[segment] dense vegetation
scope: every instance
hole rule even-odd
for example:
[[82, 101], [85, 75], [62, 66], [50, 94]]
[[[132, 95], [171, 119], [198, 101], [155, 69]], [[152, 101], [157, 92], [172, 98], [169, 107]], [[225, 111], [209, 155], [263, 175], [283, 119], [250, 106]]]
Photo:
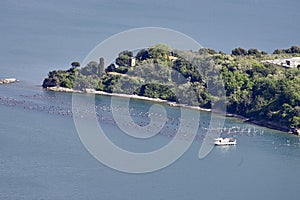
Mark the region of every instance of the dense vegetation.
[[[103, 57], [99, 62], [91, 61], [88, 65], [81, 68], [79, 62], [73, 62], [70, 69], [49, 72], [48, 77], [44, 80], [43, 87], [59, 86], [81, 90], [88, 88], [113, 93], [135, 94], [155, 98], [159, 98], [180, 103], [208, 108], [214, 103], [226, 100], [219, 97], [222, 92], [220, 85], [220, 77], [223, 81], [226, 95], [227, 112], [240, 115], [259, 121], [276, 124], [287, 129], [300, 127], [300, 70], [296, 68], [286, 68], [273, 64], [260, 62], [264, 60], [283, 58], [288, 58], [299, 56], [300, 48], [295, 46], [284, 50], [276, 49], [272, 55], [256, 49], [247, 50], [240, 48], [233, 49], [231, 55], [205, 48], [201, 49], [197, 52], [173, 50], [165, 45], [159, 44], [147, 49], [141, 49], [135, 56], [130, 50], [121, 52], [114, 63], [105, 68]], [[215, 88], [209, 92], [208, 85]]]

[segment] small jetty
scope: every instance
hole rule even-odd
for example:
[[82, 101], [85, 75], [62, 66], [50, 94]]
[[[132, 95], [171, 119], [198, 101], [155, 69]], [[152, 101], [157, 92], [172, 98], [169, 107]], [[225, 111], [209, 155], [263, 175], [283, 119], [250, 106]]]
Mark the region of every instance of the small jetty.
[[0, 79], [0, 84], [8, 84], [17, 82], [19, 81], [15, 78], [6, 78], [4, 79]]

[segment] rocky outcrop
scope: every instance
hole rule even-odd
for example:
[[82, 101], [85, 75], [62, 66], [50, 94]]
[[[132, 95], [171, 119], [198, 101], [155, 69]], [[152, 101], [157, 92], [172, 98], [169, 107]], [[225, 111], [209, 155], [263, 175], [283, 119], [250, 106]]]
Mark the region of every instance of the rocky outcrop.
[[17, 82], [19, 81], [15, 78], [7, 78], [5, 79], [0, 79], [0, 84], [8, 84]]
[[43, 88], [54, 87], [56, 87], [58, 84], [56, 80], [55, 79], [47, 78], [45, 80], [44, 78], [43, 85], [42, 83]]
[[297, 128], [293, 129], [291, 133], [295, 135], [300, 136], [300, 128]]

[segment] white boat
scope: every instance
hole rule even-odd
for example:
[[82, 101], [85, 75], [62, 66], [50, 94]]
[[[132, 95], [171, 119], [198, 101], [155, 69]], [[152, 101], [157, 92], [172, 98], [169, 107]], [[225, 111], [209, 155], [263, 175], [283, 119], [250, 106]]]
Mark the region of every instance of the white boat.
[[215, 139], [214, 140], [214, 144], [218, 146], [227, 145], [235, 145], [237, 144], [236, 139], [232, 138], [217, 138]]

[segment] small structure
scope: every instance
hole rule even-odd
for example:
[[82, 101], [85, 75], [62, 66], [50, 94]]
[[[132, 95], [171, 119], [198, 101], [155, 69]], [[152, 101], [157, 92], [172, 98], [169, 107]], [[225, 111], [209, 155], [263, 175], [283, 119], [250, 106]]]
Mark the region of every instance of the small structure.
[[300, 68], [300, 57], [294, 57], [290, 59], [286, 59], [285, 62], [286, 63], [281, 66], [288, 68]]
[[178, 57], [173, 56], [169, 55], [168, 58], [169, 60], [174, 61], [178, 59]]
[[175, 62], [178, 58], [178, 56], [177, 58], [174, 52], [169, 52], [168, 59], [173, 62], [174, 60]]
[[136, 58], [135, 57], [131, 57], [130, 62], [130, 66], [133, 67], [136, 65]]
[[260, 62], [264, 63], [268, 63], [272, 64], [279, 65], [286, 68], [300, 68], [300, 57], [291, 57], [293, 58], [289, 58], [285, 59], [285, 58], [270, 60], [264, 60]]

